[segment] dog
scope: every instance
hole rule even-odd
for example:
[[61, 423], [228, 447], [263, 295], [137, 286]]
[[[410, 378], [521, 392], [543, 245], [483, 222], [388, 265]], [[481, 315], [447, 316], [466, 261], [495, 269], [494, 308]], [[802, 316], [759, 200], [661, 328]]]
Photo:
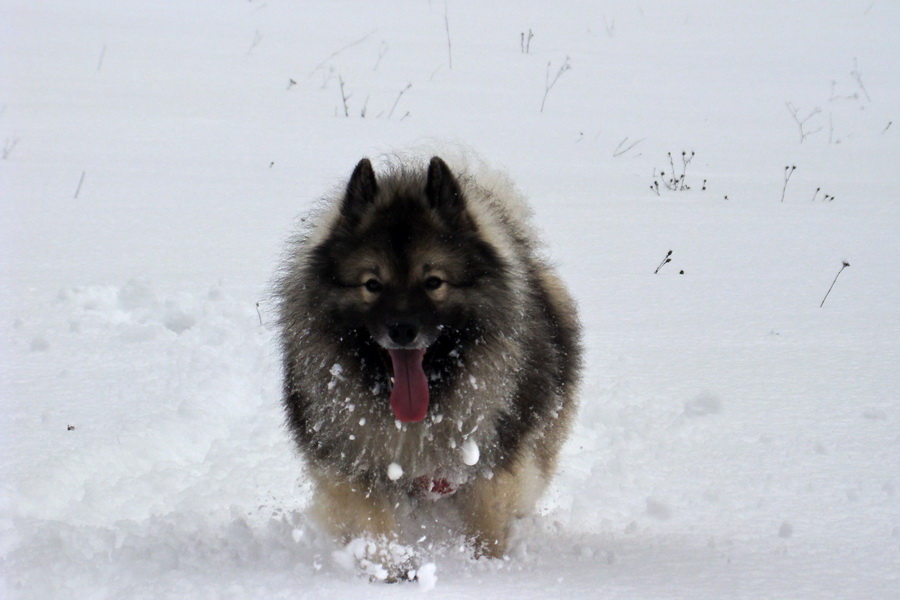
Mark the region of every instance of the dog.
[[315, 487], [311, 512], [338, 539], [400, 540], [403, 515], [432, 500], [456, 509], [475, 556], [502, 557], [508, 548], [511, 522], [531, 511], [556, 469], [558, 455], [575, 416], [582, 359], [581, 332], [575, 304], [553, 268], [540, 255], [540, 247], [525, 200], [505, 175], [467, 158], [452, 169], [441, 157], [390, 159], [377, 176], [370, 159], [360, 159], [348, 181], [325, 199], [290, 242], [276, 285], [286, 421]]

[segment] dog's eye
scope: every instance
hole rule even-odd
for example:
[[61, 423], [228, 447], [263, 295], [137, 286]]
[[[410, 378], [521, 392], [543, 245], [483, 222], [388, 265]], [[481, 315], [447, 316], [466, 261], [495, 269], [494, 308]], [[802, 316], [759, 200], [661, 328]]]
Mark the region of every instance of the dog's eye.
[[364, 285], [365, 289], [369, 292], [375, 294], [379, 293], [382, 289], [382, 284], [378, 280], [373, 278], [366, 281]]
[[442, 286], [444, 281], [435, 276], [431, 276], [425, 279], [424, 284], [425, 289], [431, 291], [436, 290]]

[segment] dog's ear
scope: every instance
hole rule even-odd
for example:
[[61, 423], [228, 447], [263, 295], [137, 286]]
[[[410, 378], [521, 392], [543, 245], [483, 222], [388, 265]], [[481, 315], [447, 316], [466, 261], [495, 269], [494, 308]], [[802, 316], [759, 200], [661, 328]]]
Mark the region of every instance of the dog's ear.
[[427, 180], [425, 188], [425, 194], [432, 208], [437, 210], [449, 220], [453, 220], [464, 212], [465, 202], [456, 179], [444, 161], [436, 156], [431, 159], [428, 169]]
[[374, 203], [378, 188], [373, 167], [368, 158], [363, 158], [356, 166], [348, 183], [341, 211], [342, 215], [354, 222], [360, 219], [369, 206]]

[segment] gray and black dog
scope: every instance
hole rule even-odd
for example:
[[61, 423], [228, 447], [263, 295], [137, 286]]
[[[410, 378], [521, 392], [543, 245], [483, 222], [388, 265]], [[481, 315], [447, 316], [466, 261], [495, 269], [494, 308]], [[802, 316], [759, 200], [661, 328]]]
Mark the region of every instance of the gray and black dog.
[[292, 240], [277, 285], [287, 424], [306, 462], [315, 486], [313, 513], [340, 539], [366, 538], [396, 541], [402, 529], [399, 508], [434, 499], [457, 509], [476, 554], [497, 558], [506, 552], [511, 520], [529, 512], [553, 475], [560, 449], [573, 422], [582, 358], [579, 321], [573, 301], [552, 268], [542, 258], [523, 197], [503, 174], [467, 160], [453, 169], [437, 156], [430, 159], [394, 159], [377, 175], [369, 159], [359, 161], [348, 182], [328, 198]]

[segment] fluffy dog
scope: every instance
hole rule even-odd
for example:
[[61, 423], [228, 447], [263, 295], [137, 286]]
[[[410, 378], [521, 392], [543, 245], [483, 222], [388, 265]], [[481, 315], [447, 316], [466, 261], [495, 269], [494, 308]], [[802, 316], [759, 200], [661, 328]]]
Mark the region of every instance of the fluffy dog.
[[558, 455], [574, 416], [581, 363], [580, 327], [574, 303], [552, 268], [540, 256], [530, 214], [521, 196], [504, 175], [480, 165], [459, 164], [453, 170], [441, 158], [394, 160], [377, 175], [369, 159], [360, 160], [346, 184], [327, 198], [292, 241], [277, 284], [286, 420], [315, 484], [314, 514], [339, 538], [399, 539], [401, 508], [436, 499], [456, 506], [477, 556], [501, 557], [507, 548], [511, 520], [529, 512], [555, 471]]

